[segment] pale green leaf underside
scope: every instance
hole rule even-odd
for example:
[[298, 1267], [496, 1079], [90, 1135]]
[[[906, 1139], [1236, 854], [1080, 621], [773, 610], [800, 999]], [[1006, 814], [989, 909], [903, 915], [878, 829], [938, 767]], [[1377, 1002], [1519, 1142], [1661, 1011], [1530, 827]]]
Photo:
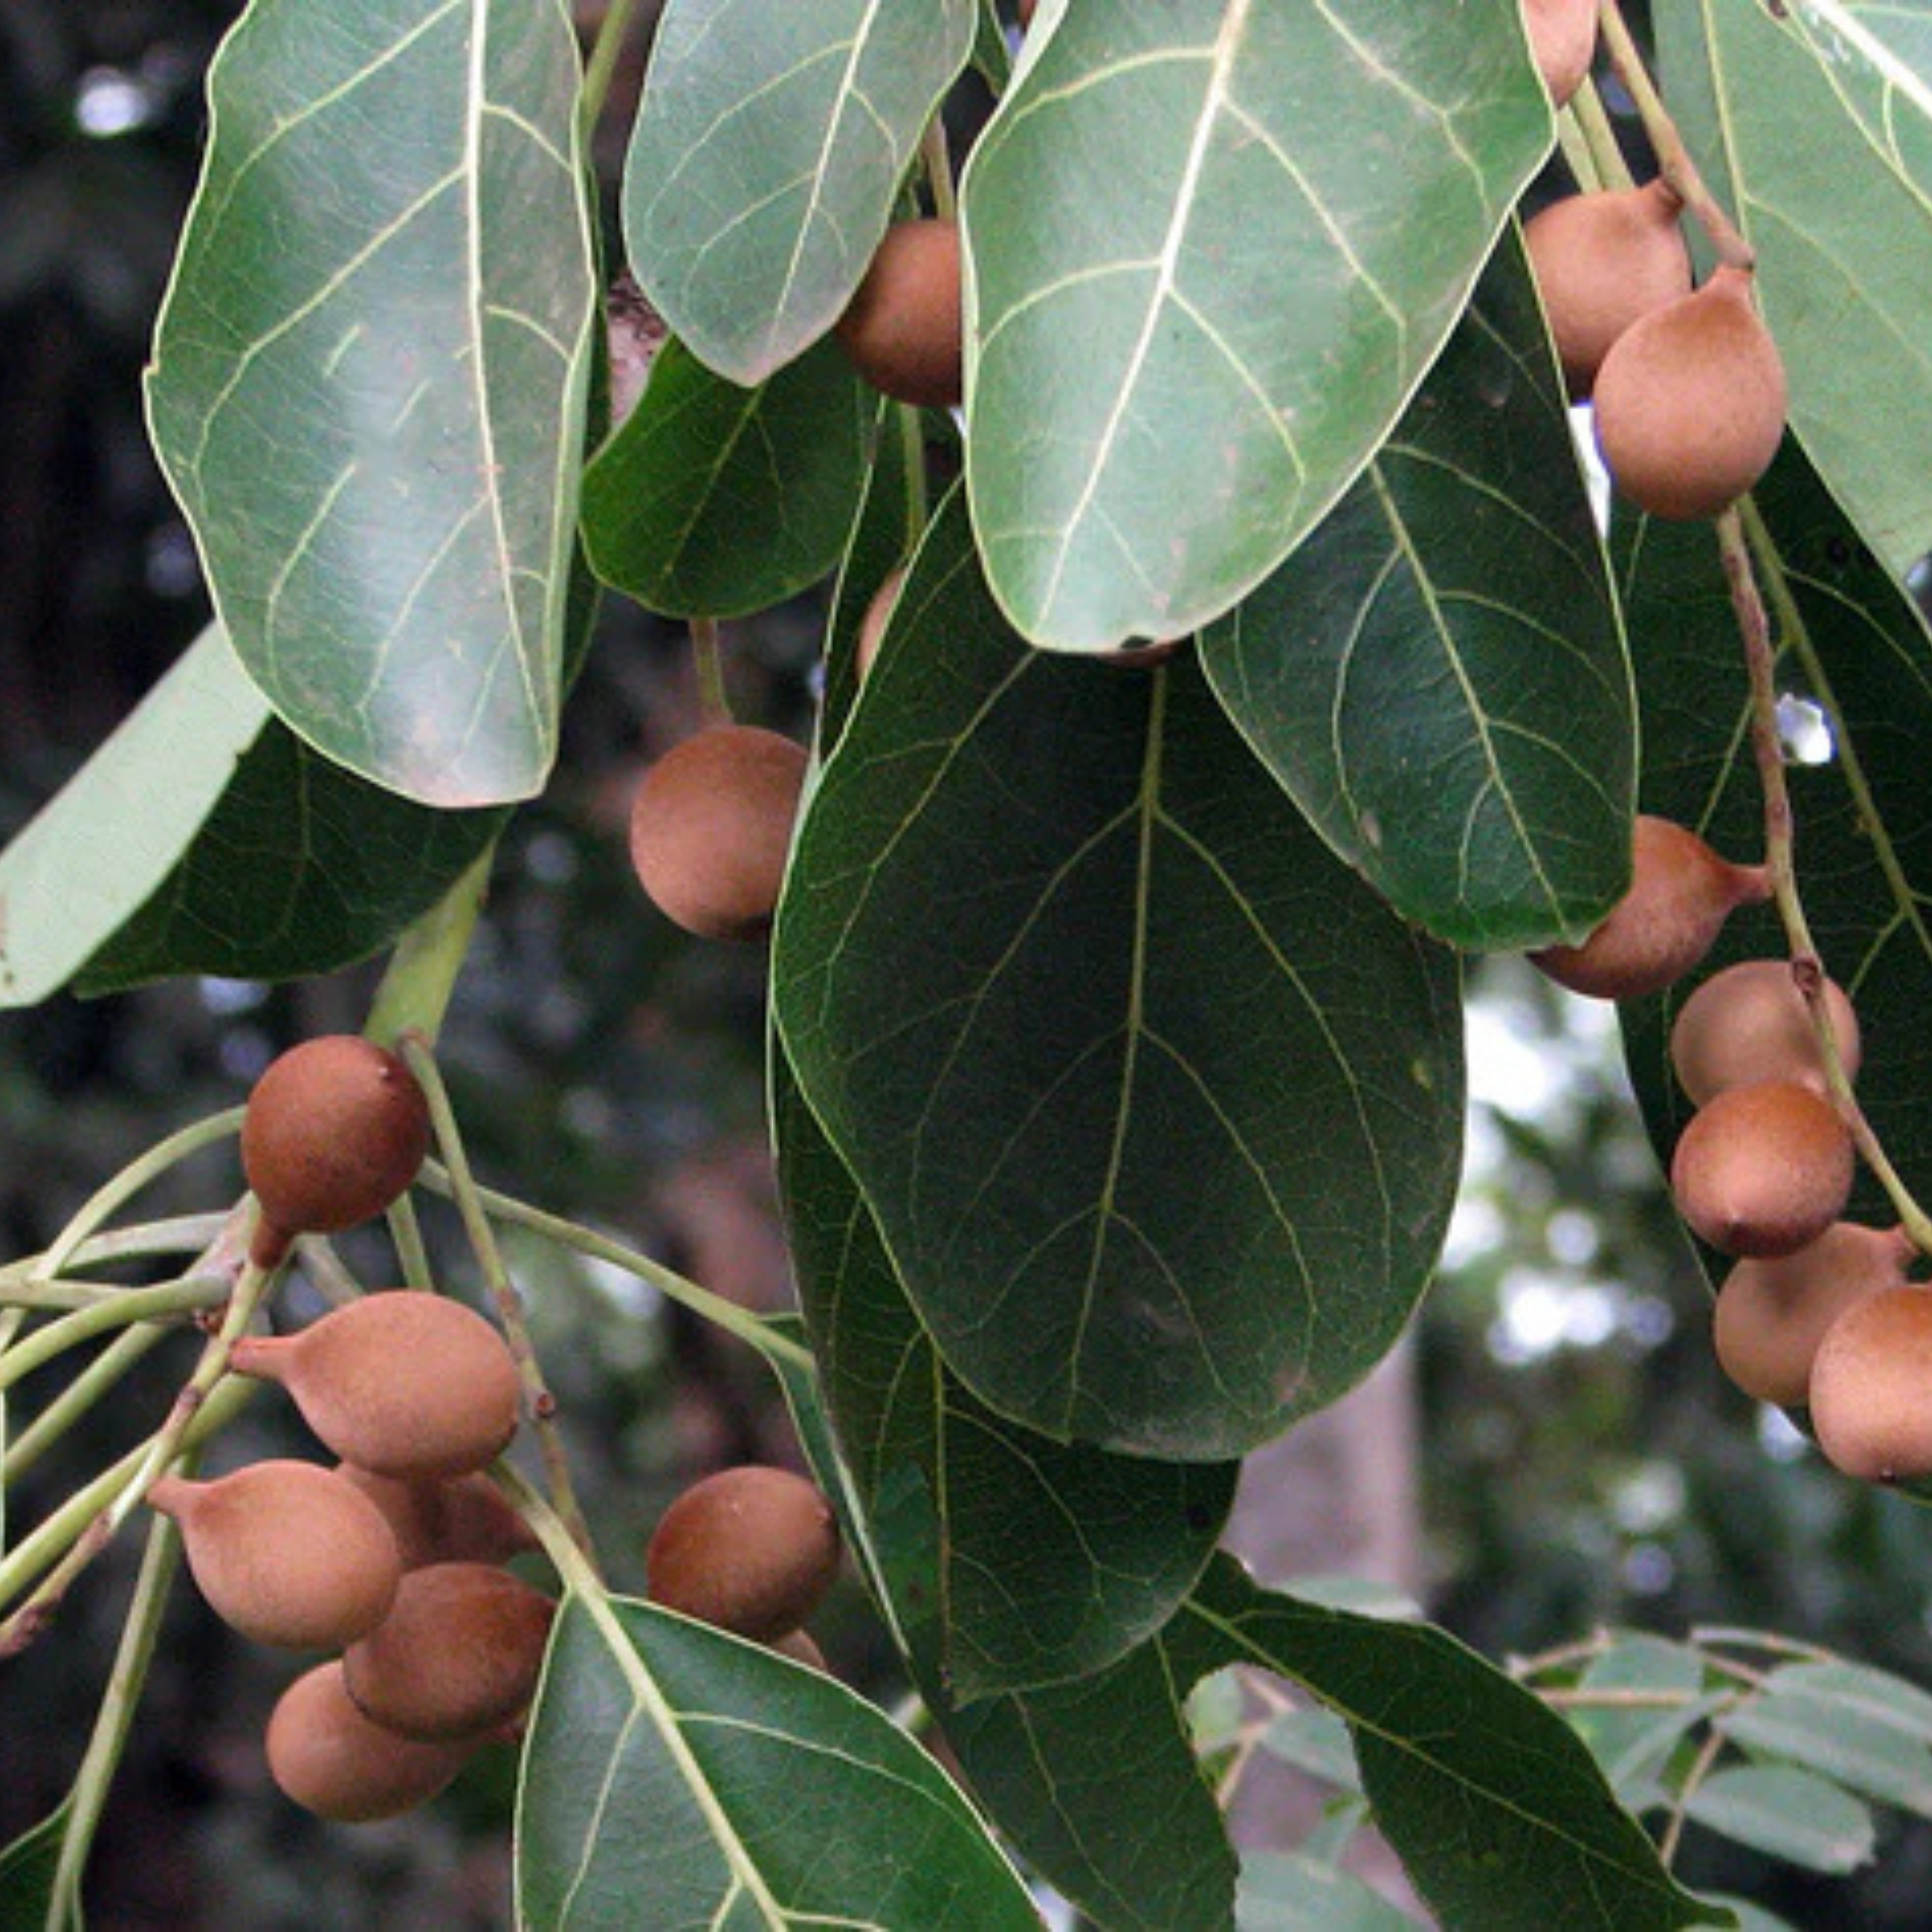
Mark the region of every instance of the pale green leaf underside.
[[1430, 9], [1394, 0], [1339, 10], [1312, 0], [1087, 0], [1070, 10], [974, 150], [962, 197], [969, 256], [968, 470], [976, 526], [997, 598], [1018, 628], [1040, 644], [1079, 650], [1184, 632], [1224, 610], [1286, 556], [1360, 469], [1441, 346], [1510, 206], [1548, 148], [1548, 103], [1524, 55], [1514, 0]]
[[704, 363], [745, 387], [754, 386], [825, 332], [847, 305], [876, 248], [923, 129], [971, 51], [978, 10], [974, 0], [824, 0], [774, 7], [766, 0], [671, 0], [658, 26], [625, 172], [622, 219], [632, 272], [670, 326]]
[[231, 35], [212, 71], [210, 151], [160, 322], [148, 398], [156, 448], [197, 536], [218, 609], [240, 658], [289, 725], [328, 756], [388, 788], [432, 805], [499, 802], [536, 792], [554, 757], [567, 584], [595, 292], [577, 131], [578, 52], [566, 10], [551, 0], [367, 0], [353, 9], [318, 10], [304, 0], [262, 0]]

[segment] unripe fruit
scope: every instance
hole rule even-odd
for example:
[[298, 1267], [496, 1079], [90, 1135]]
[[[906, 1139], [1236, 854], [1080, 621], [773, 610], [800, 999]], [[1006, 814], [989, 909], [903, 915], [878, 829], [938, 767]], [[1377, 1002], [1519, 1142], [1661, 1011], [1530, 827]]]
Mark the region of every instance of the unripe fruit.
[[449, 1479], [395, 1478], [382, 1475], [345, 1462], [338, 1472], [376, 1503], [394, 1533], [405, 1571], [439, 1562], [468, 1562], [499, 1564], [541, 1546], [532, 1529], [487, 1474], [476, 1472]]
[[1660, 176], [1640, 188], [1570, 195], [1544, 208], [1525, 225], [1523, 236], [1571, 399], [1588, 397], [1602, 361], [1614, 342], [1643, 316], [1689, 293], [1692, 286], [1690, 258], [1677, 220], [1682, 202]]
[[756, 1641], [768, 1642], [800, 1628], [811, 1616], [837, 1574], [841, 1546], [836, 1517], [826, 1497], [806, 1478], [782, 1468], [748, 1465], [721, 1472], [692, 1486], [673, 1502], [658, 1524], [646, 1555], [649, 1600]]
[[312, 1039], [280, 1054], [258, 1079], [248, 1102], [239, 1141], [247, 1181], [260, 1202], [265, 1228], [256, 1240], [258, 1261], [278, 1261], [291, 1234], [344, 1230], [380, 1214], [406, 1190], [419, 1169], [430, 1143], [430, 1117], [421, 1088], [400, 1058], [359, 1035], [334, 1035]]
[[749, 940], [766, 934], [778, 902], [808, 760], [804, 748], [788, 737], [754, 727], [724, 725], [706, 728], [680, 743], [650, 768], [636, 793], [629, 831], [632, 865], [646, 893], [673, 922], [700, 937]]
[[1839, 1314], [1870, 1294], [1904, 1284], [1915, 1250], [1900, 1228], [1880, 1229], [1840, 1221], [1813, 1242], [1786, 1257], [1740, 1261], [1720, 1287], [1713, 1313], [1713, 1342], [1720, 1365], [1736, 1386], [1758, 1400], [1788, 1407], [1805, 1402], [1814, 1362], [1824, 1336]]
[[1524, 0], [1524, 18], [1532, 54], [1554, 106], [1562, 107], [1574, 95], [1590, 71], [1598, 43], [1598, 0]]
[[849, 306], [835, 326], [836, 334], [860, 376], [884, 394], [900, 401], [924, 406], [951, 407], [961, 403], [963, 386], [962, 283], [959, 234], [956, 223], [937, 218], [904, 221], [889, 227]]
[[[1822, 1058], [1808, 1006], [1786, 960], [1766, 959], [1739, 962], [1711, 976], [1684, 1001], [1672, 1024], [1669, 1052], [1681, 1085], [1694, 1104], [1701, 1105], [1726, 1088], [1763, 1079], [1792, 1080], [1824, 1091], [1826, 1080]], [[1826, 980], [1823, 989], [1838, 1052], [1846, 1077], [1856, 1077], [1862, 1058], [1861, 1028], [1849, 998], [1835, 982]]]
[[338, 1822], [368, 1822], [400, 1815], [436, 1796], [454, 1779], [478, 1748], [473, 1742], [430, 1743], [408, 1740], [370, 1720], [358, 1708], [345, 1689], [340, 1660], [332, 1660], [304, 1674], [283, 1694], [269, 1719], [264, 1744], [270, 1774], [285, 1796], [320, 1817]]
[[1835, 1320], [1820, 1346], [1809, 1388], [1810, 1417], [1820, 1448], [1840, 1471], [1863, 1480], [1887, 1483], [1932, 1476], [1932, 1296], [1923, 1286], [1888, 1288], [1862, 1300]]
[[1844, 1212], [1854, 1175], [1854, 1155], [1850, 1132], [1831, 1103], [1812, 1089], [1792, 1082], [1772, 1081], [1726, 1089], [1697, 1112], [1680, 1136], [1671, 1163], [1671, 1190], [1678, 1210], [1696, 1234], [1711, 1246], [1735, 1256], [1768, 1257], [1790, 1255], [1819, 1238]]
[[408, 1738], [451, 1741], [493, 1732], [524, 1713], [534, 1694], [556, 1606], [549, 1596], [508, 1571], [485, 1564], [458, 1562], [433, 1564], [405, 1576], [388, 1616], [344, 1654], [345, 1683], [351, 1698], [370, 1719]]
[[342, 1459], [378, 1474], [403, 1478], [448, 1477], [481, 1468], [504, 1449], [517, 1428], [520, 1386], [517, 1366], [500, 1333], [468, 1306], [431, 1293], [396, 1289], [363, 1296], [289, 1337], [244, 1337], [234, 1346], [230, 1364], [237, 1372], [278, 1382], [287, 1389], [314, 1433]]
[[1781, 357], [1755, 308], [1750, 271], [1725, 264], [1696, 291], [1645, 316], [1618, 338], [1602, 362], [1593, 390], [1596, 438], [1617, 490], [1635, 506], [1658, 517], [1682, 520], [1714, 517], [1754, 485], [1777, 454], [1786, 422], [1786, 387]]
[[1622, 1000], [1660, 992], [1692, 969], [1708, 951], [1730, 913], [1742, 905], [1762, 902], [1771, 895], [1768, 874], [1762, 866], [1737, 866], [1724, 860], [1696, 834], [1665, 818], [1640, 814], [1634, 824], [1632, 884], [1624, 896], [1581, 946], [1554, 946], [1532, 955], [1534, 964], [1569, 990], [1594, 997]]
[[300, 1461], [273, 1460], [253, 1463], [215, 1480], [202, 1482], [170, 1474], [155, 1484], [148, 1500], [180, 1527], [190, 1569], [202, 1593], [220, 1617], [244, 1636], [265, 1644], [297, 1648], [338, 1649], [374, 1628], [389, 1612], [403, 1574], [395, 1540], [380, 1510], [369, 1498], [330, 1470]]

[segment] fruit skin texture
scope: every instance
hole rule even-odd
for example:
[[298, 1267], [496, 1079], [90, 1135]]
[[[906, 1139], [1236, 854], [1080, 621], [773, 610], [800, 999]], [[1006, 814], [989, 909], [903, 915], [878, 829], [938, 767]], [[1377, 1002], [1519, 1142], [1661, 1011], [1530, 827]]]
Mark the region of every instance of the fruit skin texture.
[[1550, 947], [1531, 955], [1534, 964], [1568, 989], [1593, 997], [1624, 1000], [1662, 991], [1690, 970], [1706, 955], [1731, 912], [1742, 905], [1762, 902], [1771, 895], [1768, 874], [1762, 866], [1739, 866], [1726, 861], [1697, 835], [1666, 818], [1639, 814], [1634, 824], [1632, 886], [1582, 946]]
[[372, 1629], [388, 1613], [403, 1573], [395, 1539], [377, 1506], [332, 1471], [302, 1461], [269, 1459], [206, 1483], [170, 1474], [155, 1484], [148, 1498], [153, 1508], [175, 1520], [182, 1533], [189, 1568], [205, 1598], [230, 1626], [256, 1642], [292, 1648], [338, 1649]]
[[1880, 1229], [1840, 1221], [1809, 1244], [1789, 1256], [1741, 1261], [1719, 1288], [1713, 1313], [1713, 1342], [1719, 1363], [1733, 1384], [1757, 1400], [1791, 1408], [1806, 1402], [1813, 1364], [1824, 1336], [1838, 1316], [1868, 1294], [1904, 1285], [1915, 1250], [1900, 1228]]
[[1784, 427], [1788, 393], [1781, 357], [1754, 307], [1750, 271], [1725, 264], [1696, 291], [1646, 315], [1618, 338], [1604, 359], [1592, 392], [1599, 448], [1618, 494], [1640, 509], [1660, 518], [1687, 520], [1713, 518], [1754, 486], [1777, 454]]
[[1680, 1136], [1671, 1162], [1671, 1190], [1680, 1214], [1707, 1244], [1733, 1256], [1756, 1258], [1789, 1256], [1819, 1238], [1843, 1213], [1854, 1177], [1854, 1154], [1850, 1133], [1831, 1103], [1811, 1088], [1793, 1082], [1772, 1081], [1726, 1089], [1697, 1112]]
[[1913, 1480], [1932, 1474], [1932, 1293], [1921, 1286], [1884, 1289], [1861, 1300], [1834, 1321], [1820, 1346], [1808, 1390], [1811, 1420], [1822, 1450], [1840, 1471], [1862, 1480], [1886, 1483]]
[[298, 1678], [282, 1695], [270, 1718], [264, 1742], [270, 1774], [286, 1797], [320, 1817], [340, 1823], [368, 1822], [398, 1816], [428, 1801], [445, 1789], [473, 1756], [475, 1743], [427, 1743], [406, 1739], [372, 1722], [356, 1707], [344, 1686], [340, 1660], [330, 1660]]
[[700, 937], [749, 941], [766, 935], [776, 907], [808, 760], [802, 746], [780, 734], [752, 726], [724, 725], [706, 728], [674, 747], [647, 771], [634, 799], [629, 847], [634, 869], [646, 896], [675, 923]]
[[[1725, 1088], [1761, 1079], [1787, 1079], [1826, 1090], [1823, 1060], [1805, 1000], [1786, 960], [1741, 962], [1712, 976], [1679, 1008], [1672, 1028], [1669, 1052], [1680, 1084], [1694, 1104], [1700, 1106]], [[1859, 1023], [1849, 998], [1835, 982], [1825, 981], [1825, 995], [1840, 1060], [1848, 1078], [1856, 1077], [1862, 1057]]]
[[520, 1385], [516, 1365], [500, 1334], [472, 1308], [434, 1294], [403, 1289], [376, 1292], [339, 1308], [291, 1336], [243, 1338], [234, 1346], [230, 1364], [237, 1372], [278, 1382], [287, 1388], [314, 1433], [340, 1458], [379, 1474], [402, 1478], [451, 1477], [482, 1468], [507, 1445], [518, 1425]]
[[871, 385], [894, 400], [922, 406], [952, 407], [963, 396], [963, 343], [960, 242], [956, 223], [938, 218], [904, 221], [890, 226], [848, 308], [835, 326], [835, 332], [860, 375]]
[[422, 1089], [400, 1057], [360, 1035], [332, 1035], [310, 1039], [280, 1055], [262, 1073], [250, 1095], [239, 1139], [243, 1167], [266, 1225], [257, 1259], [278, 1260], [290, 1234], [342, 1231], [382, 1213], [412, 1181], [430, 1147], [431, 1120]]
[[535, 1533], [488, 1475], [477, 1472], [448, 1479], [394, 1478], [343, 1462], [337, 1472], [377, 1503], [395, 1537], [405, 1572], [438, 1562], [463, 1561], [498, 1564], [540, 1546]]
[[1598, 41], [1597, 0], [1524, 0], [1524, 20], [1532, 56], [1555, 106], [1562, 107], [1574, 95], [1590, 71]]
[[1660, 177], [1640, 188], [1570, 195], [1544, 208], [1525, 225], [1523, 236], [1572, 400], [1588, 397], [1604, 357], [1616, 340], [1646, 314], [1689, 293], [1692, 285], [1690, 257], [1677, 220], [1682, 202]]
[[720, 1472], [690, 1486], [673, 1502], [661, 1519], [646, 1552], [647, 1598], [655, 1603], [758, 1642], [769, 1642], [797, 1629], [808, 1619], [838, 1574], [841, 1544], [835, 1514], [824, 1496], [806, 1479], [787, 1470], [763, 1466], [746, 1466]]
[[486, 1564], [457, 1562], [430, 1565], [406, 1575], [388, 1617], [344, 1653], [344, 1681], [350, 1695], [365, 1715], [388, 1729], [418, 1741], [452, 1741], [492, 1734], [523, 1714], [534, 1694], [556, 1606], [550, 1597], [507, 1570]]

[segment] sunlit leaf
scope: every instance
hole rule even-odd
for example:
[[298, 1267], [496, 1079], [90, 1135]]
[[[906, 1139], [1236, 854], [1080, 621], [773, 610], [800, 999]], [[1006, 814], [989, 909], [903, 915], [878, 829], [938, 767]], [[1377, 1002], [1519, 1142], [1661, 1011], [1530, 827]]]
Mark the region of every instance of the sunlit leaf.
[[1830, 1874], [1847, 1874], [1870, 1861], [1876, 1844], [1874, 1825], [1868, 1809], [1835, 1785], [1808, 1772], [1779, 1766], [1738, 1766], [1719, 1770], [1696, 1786], [1687, 1797], [1684, 1809], [1690, 1818], [1725, 1836], [1804, 1869]]
[[1418, 1922], [1391, 1904], [1366, 1882], [1338, 1868], [1290, 1852], [1250, 1853], [1243, 1862], [1236, 1921], [1238, 1932], [1412, 1932]]
[[1852, 1708], [1840, 1700], [1779, 1684], [1774, 1679], [1762, 1695], [1748, 1700], [1721, 1719], [1719, 1728], [1755, 1756], [1772, 1757], [1817, 1773], [1867, 1797], [1926, 1816], [1932, 1815], [1932, 1751], [1881, 1717]]

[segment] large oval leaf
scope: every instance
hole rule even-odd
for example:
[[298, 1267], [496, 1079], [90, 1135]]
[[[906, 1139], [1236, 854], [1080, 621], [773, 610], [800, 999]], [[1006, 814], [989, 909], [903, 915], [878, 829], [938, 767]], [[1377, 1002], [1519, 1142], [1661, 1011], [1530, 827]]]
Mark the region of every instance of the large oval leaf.
[[368, 0], [346, 15], [296, 0], [260, 0], [230, 37], [211, 72], [211, 146], [159, 326], [148, 401], [156, 448], [196, 533], [218, 612], [242, 662], [290, 727], [329, 757], [394, 790], [439, 806], [500, 802], [536, 792], [554, 756], [578, 465], [596, 301], [578, 131], [578, 57], [566, 10], [554, 0]]
[[1486, 272], [1472, 307], [1387, 444], [1306, 544], [1202, 640], [1204, 665], [1230, 715], [1334, 849], [1408, 915], [1445, 941], [1475, 949], [1520, 948], [1586, 937], [1627, 887], [1636, 772], [1635, 701], [1604, 554], [1576, 462], [1567, 411], [1520, 242], [1512, 231]]
[[1359, 1379], [1400, 1331], [1432, 1262], [1456, 1180], [1462, 1091], [1456, 968], [1332, 857], [1227, 724], [1194, 664], [1132, 670], [1030, 652], [992, 606], [956, 494], [937, 519], [902, 592], [892, 635], [807, 808], [778, 922], [773, 978], [778, 1024], [806, 1096], [871, 1207], [904, 1288], [948, 1365], [987, 1405], [1038, 1432], [1172, 1460], [1219, 1460], [1242, 1452]]
[[846, 307], [876, 248], [922, 133], [972, 50], [979, 8], [974, 0], [825, 0], [773, 7], [766, 0], [670, 0], [658, 25], [625, 171], [622, 218], [632, 272], [673, 328], [704, 363], [742, 386], [755, 386], [823, 334]]
[[1548, 101], [1526, 57], [1515, 0], [1433, 8], [1391, 0], [1339, 10], [1312, 0], [1083, 0], [1069, 8], [975, 148], [962, 194], [969, 258], [968, 468], [975, 520], [996, 597], [1021, 631], [1042, 644], [1083, 650], [1180, 632], [1220, 614], [1267, 574], [1324, 514], [1383, 437], [1444, 340], [1514, 201], [1549, 147]]

